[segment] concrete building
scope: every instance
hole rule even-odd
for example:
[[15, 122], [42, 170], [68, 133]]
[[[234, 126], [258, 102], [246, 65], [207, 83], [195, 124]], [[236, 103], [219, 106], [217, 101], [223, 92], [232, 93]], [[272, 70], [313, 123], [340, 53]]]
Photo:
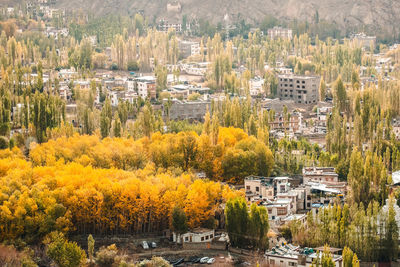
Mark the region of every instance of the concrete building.
[[368, 36], [364, 33], [359, 33], [354, 35], [353, 34], [352, 40], [356, 42], [364, 48], [369, 48], [367, 49], [374, 48], [375, 48], [376, 44], [376, 36]]
[[303, 177], [303, 183], [306, 184], [311, 182], [327, 184], [331, 183], [335, 183], [338, 182], [338, 175], [335, 171], [335, 168], [331, 167], [304, 167], [302, 171]]
[[250, 96], [254, 97], [257, 96], [265, 94], [265, 91], [263, 90], [264, 84], [264, 79], [263, 79], [260, 77], [255, 77], [257, 78], [250, 79], [249, 86], [250, 84]]
[[178, 22], [173, 23], [163, 19], [163, 21], [162, 19], [158, 25], [158, 30], [162, 32], [167, 32], [171, 29], [176, 30], [174, 31], [179, 33], [182, 32], [182, 23]]
[[144, 99], [148, 98], [153, 99], [157, 98], [156, 97], [156, 81], [155, 77], [151, 76], [144, 76], [136, 79], [136, 84], [138, 95], [139, 96]]
[[281, 219], [285, 218], [286, 217], [292, 213], [293, 205], [293, 204], [290, 199], [275, 199], [277, 200], [263, 204], [266, 208], [268, 210], [269, 220], [273, 222], [275, 227], [281, 223]]
[[300, 130], [302, 126], [302, 114], [300, 113], [292, 113], [294, 114], [289, 114], [291, 115], [287, 117], [282, 114], [276, 114], [275, 117], [274, 121], [270, 121], [269, 124], [271, 132], [272, 131], [289, 131], [296, 132]]
[[[315, 252], [312, 248], [303, 248], [297, 247], [291, 244], [279, 246], [274, 246], [271, 250], [266, 252], [265, 256], [268, 266], [275, 267], [283, 267], [292, 266], [307, 267], [311, 266], [313, 262], [320, 254], [323, 250], [323, 248], [317, 248]], [[342, 267], [343, 258], [339, 253], [341, 249], [330, 248], [330, 252], [332, 255], [332, 259], [336, 267]]]
[[169, 3], [167, 3], [167, 11], [170, 12], [176, 13], [180, 13], [182, 8], [180, 2], [176, 1]]
[[173, 99], [170, 107], [168, 108], [164, 105], [163, 113], [164, 117], [168, 117], [172, 120], [191, 120], [202, 121], [207, 111], [207, 110], [211, 110], [211, 102], [198, 100], [199, 101], [184, 101]]
[[191, 231], [181, 235], [177, 234], [174, 231], [173, 236], [173, 242], [175, 242], [179, 244], [183, 242], [184, 243], [194, 243], [211, 242], [215, 235], [214, 229], [196, 228]]
[[274, 198], [274, 189], [273, 178], [262, 177], [256, 176], [250, 176], [245, 178], [244, 182], [245, 186], [246, 198], [249, 201], [254, 201], [254, 199], [260, 199], [258, 198], [273, 200]]
[[200, 45], [198, 42], [184, 41], [180, 41], [179, 44], [180, 56], [184, 57], [182, 58], [187, 58], [187, 57], [196, 55], [200, 55]]
[[280, 100], [292, 100], [296, 103], [301, 104], [317, 104], [319, 97], [319, 93], [320, 77], [313, 76], [293, 75], [278, 75], [278, 93]]
[[271, 39], [287, 39], [291, 40], [293, 36], [293, 33], [291, 29], [279, 27], [275, 27], [271, 29], [268, 29], [268, 37]]

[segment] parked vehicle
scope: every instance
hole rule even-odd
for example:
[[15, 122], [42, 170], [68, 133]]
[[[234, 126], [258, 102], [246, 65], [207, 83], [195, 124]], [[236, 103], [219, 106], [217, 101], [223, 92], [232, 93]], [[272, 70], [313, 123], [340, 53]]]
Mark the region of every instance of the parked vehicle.
[[193, 263], [199, 263], [201, 259], [202, 258], [195, 257], [197, 258], [194, 258], [190, 261]]
[[207, 264], [213, 264], [215, 262], [215, 258], [210, 258], [207, 262]]
[[157, 246], [156, 242], [151, 242], [151, 247], [153, 248], [157, 248]]
[[181, 258], [177, 260], [173, 263], [170, 263], [174, 266], [176, 266], [184, 262], [184, 258]]
[[210, 258], [208, 257], [204, 257], [200, 259], [200, 263], [205, 264], [203, 263], [207, 263]]
[[147, 242], [146, 241], [142, 241], [141, 245], [144, 250], [145, 248], [145, 250], [149, 249], [149, 246]]

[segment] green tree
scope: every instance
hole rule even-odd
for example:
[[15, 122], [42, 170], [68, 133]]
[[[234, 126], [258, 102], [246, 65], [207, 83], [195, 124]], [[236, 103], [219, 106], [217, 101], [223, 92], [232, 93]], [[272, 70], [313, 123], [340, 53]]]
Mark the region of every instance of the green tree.
[[52, 232], [45, 240], [46, 248], [46, 252], [49, 258], [55, 262], [59, 267], [76, 267], [83, 266], [86, 261], [86, 255], [84, 251], [74, 242], [70, 242], [66, 240], [63, 234], [58, 232]]
[[172, 212], [172, 228], [176, 233], [181, 234], [185, 233], [188, 230], [187, 219], [185, 212], [181, 207], [177, 206], [175, 206]]
[[114, 130], [113, 128], [114, 137], [121, 137], [121, 124], [120, 120], [118, 116], [117, 115], [114, 121]]
[[347, 96], [346, 89], [342, 81], [341, 77], [339, 77], [336, 81], [334, 87], [334, 94], [335, 106], [338, 108], [339, 112], [346, 112], [347, 108], [347, 100], [348, 102]]
[[103, 106], [100, 116], [100, 129], [102, 138], [108, 137], [110, 133], [112, 118], [112, 110], [111, 103], [109, 98], [107, 98]]
[[93, 263], [93, 259], [94, 251], [95, 241], [92, 235], [89, 235], [88, 238], [88, 252], [89, 260], [91, 264]]

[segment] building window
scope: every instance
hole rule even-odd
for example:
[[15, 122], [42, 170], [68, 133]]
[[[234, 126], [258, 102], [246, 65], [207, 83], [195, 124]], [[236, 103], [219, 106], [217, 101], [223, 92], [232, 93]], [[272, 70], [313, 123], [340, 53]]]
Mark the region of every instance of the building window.
[[246, 186], [246, 189], [249, 190], [250, 190], [250, 186]]
[[257, 188], [256, 186], [256, 192], [259, 192], [260, 191], [258, 186]]
[[204, 241], [204, 237], [201, 237], [201, 241]]
[[187, 237], [185, 237], [185, 241], [188, 242], [189, 238]]

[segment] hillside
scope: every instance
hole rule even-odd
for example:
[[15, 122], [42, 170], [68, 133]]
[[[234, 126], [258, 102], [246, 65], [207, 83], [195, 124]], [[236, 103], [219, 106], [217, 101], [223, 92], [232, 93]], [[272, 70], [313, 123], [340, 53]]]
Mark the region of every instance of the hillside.
[[179, 19], [185, 14], [193, 18], [201, 18], [209, 20], [215, 23], [222, 21], [225, 14], [229, 14], [232, 19], [244, 19], [249, 22], [254, 22], [262, 20], [267, 14], [282, 19], [296, 19], [300, 21], [306, 20], [311, 21], [317, 10], [320, 18], [339, 25], [341, 29], [367, 26], [367, 28], [377, 32], [382, 30], [387, 33], [397, 35], [394, 31], [394, 25], [400, 24], [400, 1], [390, 0], [204, 0], [200, 1], [194, 0], [181, 0], [181, 12], [167, 12], [167, 3], [172, 1], [166, 0], [88, 0], [84, 1], [78, 0], [58, 0], [57, 6], [69, 9], [74, 9], [79, 8], [85, 11], [93, 12], [98, 15], [102, 15], [111, 13], [126, 14], [131, 14], [143, 9], [145, 14], [150, 20], [162, 18]]

